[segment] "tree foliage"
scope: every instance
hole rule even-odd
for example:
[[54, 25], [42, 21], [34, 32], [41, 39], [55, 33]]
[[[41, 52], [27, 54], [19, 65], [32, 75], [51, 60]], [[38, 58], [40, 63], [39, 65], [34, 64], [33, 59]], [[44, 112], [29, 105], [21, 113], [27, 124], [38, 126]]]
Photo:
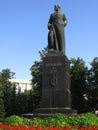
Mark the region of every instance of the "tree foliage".
[[25, 113], [29, 113], [33, 111], [33, 91], [31, 90], [27, 90], [21, 93], [20, 90], [16, 95], [16, 101], [15, 102], [17, 107], [16, 108], [16, 113], [15, 114], [17, 115]]
[[0, 76], [0, 121], [3, 121], [4, 118], [6, 113], [5, 114], [5, 110], [3, 98], [4, 94], [3, 96], [3, 91], [2, 80], [1, 73]]
[[98, 57], [95, 57], [91, 63], [90, 62], [91, 68], [89, 69], [88, 78], [88, 82], [87, 93], [89, 104], [90, 110], [98, 109]]
[[40, 105], [40, 104], [42, 92], [42, 65], [43, 61], [42, 63], [43, 57], [45, 57], [45, 55], [46, 55], [48, 50], [47, 47], [45, 48], [41, 51], [39, 51], [40, 57], [40, 61], [35, 61], [33, 65], [32, 65], [30, 69], [32, 77], [32, 81], [33, 95], [33, 107], [34, 109], [41, 106]]
[[77, 58], [78, 59], [73, 58], [72, 57], [70, 61], [71, 63], [70, 71], [71, 75], [71, 88], [72, 104], [72, 108], [77, 109], [80, 114], [81, 112], [85, 111], [85, 101], [84, 96], [87, 84], [86, 83], [86, 77], [87, 67], [85, 65], [85, 61], [84, 63], [83, 59]]
[[12, 84], [10, 84], [12, 83], [8, 80], [13, 77], [13, 76], [12, 72], [8, 69], [3, 69], [0, 74], [1, 78], [1, 82], [0, 82], [2, 86], [3, 100], [4, 104], [4, 108], [6, 112], [6, 116], [13, 114], [15, 110], [14, 111], [15, 106], [14, 108], [15, 103], [15, 99], [16, 87]]
[[30, 70], [31, 70], [32, 79], [33, 87], [32, 85], [33, 89], [33, 108], [39, 107], [41, 96], [42, 91], [41, 93], [42, 85], [42, 61], [39, 62], [35, 61]]
[[23, 94], [20, 90], [17, 94], [16, 91], [16, 84], [14, 83], [12, 83], [8, 80], [11, 78], [13, 78], [13, 73], [8, 69], [3, 69], [0, 74], [0, 119], [2, 116], [2, 119], [5, 115], [5, 111], [6, 112], [6, 116], [14, 115], [14, 114], [18, 115], [24, 113], [32, 112], [33, 110], [33, 91], [32, 89], [28, 91], [23, 92]]

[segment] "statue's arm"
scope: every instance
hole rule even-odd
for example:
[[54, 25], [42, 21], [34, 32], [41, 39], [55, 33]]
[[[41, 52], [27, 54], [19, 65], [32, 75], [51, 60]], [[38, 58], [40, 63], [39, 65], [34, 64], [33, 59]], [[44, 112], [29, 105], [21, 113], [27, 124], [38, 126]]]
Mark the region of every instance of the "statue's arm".
[[66, 17], [64, 13], [63, 16], [64, 26], [66, 26], [68, 22]]
[[50, 18], [48, 24], [48, 28], [49, 30], [52, 29], [52, 15], [51, 13]]

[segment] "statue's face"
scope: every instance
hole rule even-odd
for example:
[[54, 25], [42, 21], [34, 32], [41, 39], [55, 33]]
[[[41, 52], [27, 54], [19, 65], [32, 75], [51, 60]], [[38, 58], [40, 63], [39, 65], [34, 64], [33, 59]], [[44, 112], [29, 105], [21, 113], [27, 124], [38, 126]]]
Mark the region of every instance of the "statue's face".
[[55, 11], [59, 11], [60, 9], [56, 4], [54, 8]]

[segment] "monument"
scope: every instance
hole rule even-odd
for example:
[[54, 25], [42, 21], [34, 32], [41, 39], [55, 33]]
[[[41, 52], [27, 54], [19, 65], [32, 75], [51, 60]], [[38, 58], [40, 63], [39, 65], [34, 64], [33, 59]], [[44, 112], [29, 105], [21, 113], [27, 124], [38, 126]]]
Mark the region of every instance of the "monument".
[[65, 39], [64, 28], [67, 24], [67, 19], [65, 15], [65, 14], [60, 11], [60, 7], [59, 5], [55, 5], [54, 8], [55, 12], [51, 14], [49, 19], [48, 26], [49, 31], [48, 36], [48, 52], [44, 58], [43, 59], [43, 68], [42, 87], [42, 95], [41, 104], [41, 108], [35, 110], [34, 115], [37, 116], [44, 117], [52, 115], [56, 113], [69, 114], [76, 114], [76, 110], [72, 110], [71, 107], [71, 101], [70, 82], [70, 63], [65, 53]]

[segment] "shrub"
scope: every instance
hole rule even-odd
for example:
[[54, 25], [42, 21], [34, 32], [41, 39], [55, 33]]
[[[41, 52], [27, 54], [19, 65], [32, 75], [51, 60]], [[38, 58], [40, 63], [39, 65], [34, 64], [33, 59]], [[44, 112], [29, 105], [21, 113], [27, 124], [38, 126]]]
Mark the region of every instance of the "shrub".
[[4, 121], [5, 124], [14, 125], [23, 125], [24, 123], [24, 121], [22, 117], [17, 116], [13, 115], [14, 116], [7, 117]]
[[67, 120], [67, 116], [66, 116], [62, 114], [58, 113], [59, 114], [55, 114], [54, 116], [43, 119], [45, 120], [45, 124], [48, 128], [48, 126], [54, 127], [63, 128], [67, 126], [68, 126]]
[[5, 124], [12, 125], [17, 125], [32, 126], [37, 128], [40, 127], [44, 128], [47, 127], [52, 127], [65, 128], [67, 126], [75, 126], [80, 127], [82, 126], [87, 127], [94, 126], [98, 126], [98, 117], [91, 113], [88, 113], [77, 116], [78, 117], [72, 116], [66, 116], [62, 114], [58, 114], [60, 113], [53, 115], [52, 117], [48, 117], [43, 119], [39, 118], [32, 118], [30, 119], [17, 116], [14, 115], [6, 118], [4, 122]]
[[79, 125], [82, 126], [87, 126], [98, 125], [98, 117], [95, 115], [91, 113], [85, 113], [87, 114], [83, 114], [77, 118], [79, 118]]

